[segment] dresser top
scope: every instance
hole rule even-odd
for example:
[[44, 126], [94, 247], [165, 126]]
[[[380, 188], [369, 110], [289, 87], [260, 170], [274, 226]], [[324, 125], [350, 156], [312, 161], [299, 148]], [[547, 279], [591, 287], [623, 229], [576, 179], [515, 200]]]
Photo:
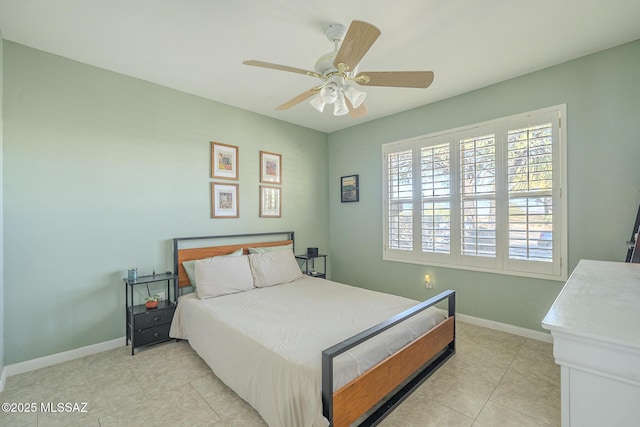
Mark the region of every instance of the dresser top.
[[546, 329], [622, 345], [633, 347], [640, 349], [640, 264], [587, 260], [581, 260], [571, 275], [542, 322], [542, 326]]

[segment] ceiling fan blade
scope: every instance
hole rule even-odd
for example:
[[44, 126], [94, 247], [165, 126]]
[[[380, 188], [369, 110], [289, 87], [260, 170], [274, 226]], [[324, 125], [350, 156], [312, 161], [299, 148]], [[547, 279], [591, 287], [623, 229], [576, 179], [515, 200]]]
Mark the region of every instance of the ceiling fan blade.
[[365, 86], [380, 86], [397, 87], [420, 88], [426, 88], [430, 86], [434, 79], [434, 73], [431, 71], [403, 71], [399, 72], [362, 72], [352, 79], [359, 84]]
[[368, 110], [364, 103], [359, 106], [360, 107], [355, 108], [349, 100], [349, 99], [345, 97], [345, 102], [349, 110], [349, 113], [351, 117], [355, 119], [358, 118], [362, 117], [368, 114]]
[[346, 71], [353, 70], [360, 62], [364, 56], [381, 34], [380, 30], [376, 27], [368, 23], [361, 21], [353, 21], [350, 26], [338, 51], [334, 60], [334, 67], [339, 68], [339, 64], [345, 64]]
[[293, 67], [276, 64], [261, 61], [253, 60], [243, 61], [243, 64], [253, 66], [261, 67], [290, 72], [312, 76], [313, 77], [323, 78], [325, 77], [316, 72], [306, 70]]
[[315, 87], [304, 92], [290, 100], [281, 105], [276, 108], [276, 110], [286, 110], [315, 95], [318, 91]]

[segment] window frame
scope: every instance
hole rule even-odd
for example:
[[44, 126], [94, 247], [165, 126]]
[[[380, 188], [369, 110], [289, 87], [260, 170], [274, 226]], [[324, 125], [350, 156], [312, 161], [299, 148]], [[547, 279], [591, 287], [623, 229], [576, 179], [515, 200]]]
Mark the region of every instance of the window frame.
[[[564, 281], [568, 277], [567, 258], [568, 251], [567, 202], [566, 191], [567, 171], [566, 103], [536, 110], [384, 144], [382, 146], [383, 246], [383, 260], [510, 275]], [[552, 176], [553, 184], [551, 195], [553, 201], [552, 220], [552, 261], [547, 262], [510, 259], [509, 254], [509, 193], [507, 179], [507, 133], [523, 125], [534, 126], [548, 119], [551, 124], [552, 132]], [[461, 231], [462, 211], [461, 205], [460, 144], [461, 139], [483, 136], [494, 132], [495, 150], [496, 251], [495, 257], [462, 255]], [[450, 254], [423, 252], [421, 247], [422, 195], [421, 149], [438, 145], [449, 143], [450, 215]], [[407, 150], [412, 151], [413, 246], [411, 250], [390, 249], [389, 244], [389, 212], [390, 202], [388, 179], [387, 155]]]

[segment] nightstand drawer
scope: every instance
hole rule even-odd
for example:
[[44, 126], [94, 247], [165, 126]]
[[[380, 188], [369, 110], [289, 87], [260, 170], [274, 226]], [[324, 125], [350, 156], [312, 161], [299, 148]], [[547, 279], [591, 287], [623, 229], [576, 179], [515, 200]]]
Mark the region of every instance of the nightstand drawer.
[[163, 324], [166, 324], [171, 322], [175, 311], [175, 307], [159, 310], [151, 310], [144, 313], [138, 314], [135, 315], [135, 329], [139, 331], [140, 330]]
[[159, 341], [168, 340], [169, 336], [170, 324], [166, 322], [165, 324], [159, 325], [155, 327], [144, 329], [140, 331], [135, 331], [135, 343], [136, 347]]

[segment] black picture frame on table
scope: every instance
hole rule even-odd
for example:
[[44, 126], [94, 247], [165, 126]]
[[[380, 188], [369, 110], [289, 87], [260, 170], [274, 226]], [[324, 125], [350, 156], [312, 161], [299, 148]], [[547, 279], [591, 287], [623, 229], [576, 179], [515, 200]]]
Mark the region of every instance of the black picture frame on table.
[[355, 175], [349, 175], [341, 177], [341, 203], [350, 202], [359, 202], [359, 175]]

